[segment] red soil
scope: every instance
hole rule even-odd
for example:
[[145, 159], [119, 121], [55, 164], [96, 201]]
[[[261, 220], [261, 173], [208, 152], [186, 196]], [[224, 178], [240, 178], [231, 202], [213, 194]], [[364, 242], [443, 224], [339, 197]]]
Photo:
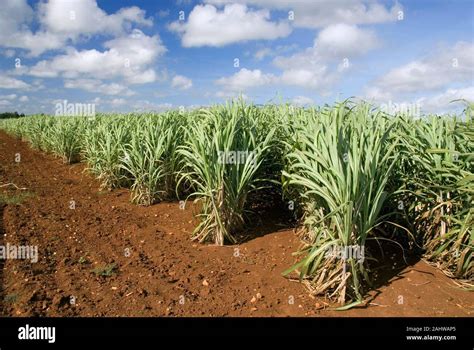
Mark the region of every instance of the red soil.
[[[66, 165], [56, 158], [33, 150], [25, 143], [0, 132], [0, 184], [13, 183], [32, 195], [20, 203], [0, 207], [0, 244], [38, 245], [40, 259], [37, 263], [21, 260], [0, 261], [0, 314], [9, 316], [280, 316], [474, 316], [474, 294], [461, 290], [441, 272], [421, 261], [388, 274], [387, 282], [371, 293], [373, 299], [364, 307], [342, 312], [329, 310], [326, 299], [310, 297], [303, 284], [282, 277], [281, 272], [293, 264], [295, 259], [291, 254], [298, 249], [299, 240], [278, 213], [262, 217], [246, 233], [249, 238], [239, 245], [219, 247], [202, 245], [191, 241], [189, 235], [196, 223], [191, 202], [181, 211], [178, 202], [163, 203], [147, 207], [140, 207], [130, 204], [128, 190], [99, 191], [99, 183], [85, 171], [84, 164]], [[98, 276], [90, 271], [113, 263], [116, 268], [111, 276]], [[4, 186], [0, 190], [5, 195], [14, 196], [23, 191]], [[21, 163], [15, 163], [15, 153], [21, 153]], [[75, 209], [69, 209], [71, 199], [75, 201]]]

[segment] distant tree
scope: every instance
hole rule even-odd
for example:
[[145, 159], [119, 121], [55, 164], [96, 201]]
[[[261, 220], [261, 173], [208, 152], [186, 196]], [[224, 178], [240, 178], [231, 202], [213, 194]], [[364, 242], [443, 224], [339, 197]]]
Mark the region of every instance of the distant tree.
[[20, 114], [19, 113], [15, 111], [16, 112], [8, 112], [0, 113], [0, 119], [5, 119], [16, 118], [25, 117], [25, 115], [24, 113]]

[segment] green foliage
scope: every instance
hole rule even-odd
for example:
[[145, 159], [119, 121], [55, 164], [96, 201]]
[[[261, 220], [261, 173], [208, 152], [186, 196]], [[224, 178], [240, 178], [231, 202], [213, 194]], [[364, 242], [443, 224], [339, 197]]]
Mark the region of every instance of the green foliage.
[[195, 191], [191, 194], [201, 202], [201, 222], [193, 233], [193, 238], [203, 241], [212, 241], [219, 246], [227, 242], [236, 243], [234, 235], [245, 223], [244, 215], [247, 205], [247, 199], [249, 192], [258, 190], [261, 183], [266, 179], [262, 177], [262, 164], [271, 147], [275, 128], [263, 129], [259, 123], [262, 116], [254, 106], [247, 106], [239, 101], [230, 105], [215, 107], [209, 110], [201, 110], [187, 127], [184, 146], [179, 147], [178, 152], [182, 158], [181, 179], [187, 181]]
[[286, 156], [287, 163], [283, 176], [283, 186], [288, 189], [295, 188], [299, 196], [298, 200], [304, 208], [304, 224], [306, 228], [304, 239], [307, 243], [301, 252], [305, 257], [287, 272], [298, 269], [301, 279], [308, 278], [311, 286], [319, 294], [327, 290], [336, 295], [341, 303], [346, 302], [346, 294], [358, 300], [362, 299], [361, 286], [362, 279], [368, 281], [367, 259], [341, 259], [327, 252], [332, 249], [339, 249], [345, 251], [351, 247], [358, 247], [359, 251], [364, 251], [367, 238], [381, 219], [380, 213], [388, 194], [384, 191], [396, 158], [395, 143], [389, 141], [388, 135], [395, 122], [377, 113], [371, 113], [369, 106], [363, 105], [352, 107], [344, 103], [332, 108], [324, 108], [320, 112], [303, 115], [305, 122], [296, 130], [297, 138], [286, 145], [291, 150]]
[[[114, 114], [99, 114], [95, 117], [57, 117], [40, 115], [0, 120], [0, 127], [10, 134], [28, 141], [37, 149], [55, 154], [68, 163], [85, 161], [89, 170], [100, 180], [103, 190], [124, 186], [131, 188], [131, 201], [145, 206], [164, 200], [191, 198], [198, 202], [200, 222], [191, 235], [193, 239], [217, 244], [236, 243], [236, 233], [245, 229], [252, 203], [250, 193], [269, 187], [296, 203], [295, 216], [300, 219], [303, 247], [298, 253], [300, 260], [285, 273], [295, 271], [314, 293], [326, 294], [348, 307], [361, 302], [370, 285], [372, 275], [368, 261], [374, 257], [366, 248], [364, 259], [328, 254], [331, 249], [363, 248], [368, 240], [382, 239], [382, 227], [393, 224], [396, 239], [410, 239], [422, 248], [424, 257], [438, 266], [448, 275], [470, 286], [474, 279], [474, 205], [474, 132], [473, 105], [465, 100], [464, 116], [424, 116], [420, 118], [387, 115], [365, 104], [341, 103], [331, 107], [299, 108], [288, 104], [257, 106], [235, 101], [231, 103], [190, 111], [118, 115]], [[94, 273], [109, 276], [116, 268], [109, 266]]]

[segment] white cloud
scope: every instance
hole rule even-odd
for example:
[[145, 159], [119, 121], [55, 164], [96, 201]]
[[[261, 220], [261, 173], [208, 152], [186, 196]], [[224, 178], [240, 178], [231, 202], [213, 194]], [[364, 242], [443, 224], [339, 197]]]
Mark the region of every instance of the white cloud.
[[[284, 71], [279, 78], [279, 82], [286, 85], [290, 85], [313, 89], [326, 90], [332, 86], [340, 77], [342, 70], [349, 68], [350, 58], [357, 57], [366, 53], [378, 46], [378, 39], [372, 31], [365, 29], [361, 29], [354, 25], [336, 24], [328, 27], [320, 31], [314, 40], [313, 46], [305, 49], [290, 56], [277, 56], [273, 61], [274, 65]], [[347, 58], [348, 67], [344, 67], [344, 62]]]
[[464, 88], [449, 88], [439, 93], [431, 94], [421, 97], [411, 98], [407, 96], [403, 98], [399, 96], [394, 96], [393, 94], [383, 95], [378, 98], [373, 98], [370, 102], [374, 105], [379, 107], [383, 110], [387, 111], [392, 114], [395, 114], [400, 111], [404, 111], [414, 116], [430, 114], [460, 113], [466, 106], [461, 102], [456, 100], [463, 100], [474, 101], [474, 86]]
[[326, 64], [329, 61], [340, 60], [339, 63], [345, 58], [350, 58], [362, 55], [377, 47], [379, 41], [376, 36], [372, 31], [358, 28], [357, 26], [342, 24], [336, 24], [321, 30], [315, 39], [313, 46], [306, 49], [291, 56], [287, 57], [280, 56], [275, 58], [274, 63], [277, 67], [284, 69], [289, 67], [291, 69], [298, 67], [305, 69], [316, 68]]
[[395, 21], [397, 20], [399, 11], [403, 10], [402, 6], [396, 3], [390, 8], [384, 6], [381, 2], [374, 0], [269, 0], [206, 0], [207, 4], [222, 5], [233, 3], [247, 4], [275, 10], [293, 11], [294, 15], [294, 20], [292, 21], [296, 27], [311, 28], [320, 28], [339, 23], [343, 23], [351, 25], [381, 23]]
[[362, 55], [378, 46], [378, 40], [374, 32], [366, 29], [361, 29], [354, 25], [340, 24], [334, 24], [322, 29], [315, 40], [314, 47], [321, 55], [328, 56], [331, 58], [348, 58]]
[[43, 83], [42, 79], [33, 79], [31, 83], [32, 87], [28, 90], [34, 91], [41, 90], [46, 88], [44, 84]]
[[169, 29], [181, 34], [182, 46], [187, 47], [212, 46], [218, 47], [234, 43], [251, 40], [272, 40], [288, 36], [291, 32], [291, 26], [286, 22], [280, 22], [276, 23], [270, 21], [270, 12], [267, 10], [262, 10], [254, 11], [241, 4], [228, 4], [220, 12], [215, 6], [209, 5], [199, 5], [195, 6], [189, 15], [187, 22], [176, 21], [170, 24]]
[[[26, 0], [3, 0], [0, 15], [0, 46], [28, 50], [31, 56], [37, 56], [49, 50], [62, 49], [70, 39], [74, 41], [81, 37], [97, 34], [106, 35], [122, 35], [130, 30], [133, 25], [149, 26], [153, 24], [150, 19], [146, 19], [144, 11], [136, 7], [122, 8], [113, 14], [109, 15], [99, 8], [95, 0], [71, 0], [67, 1], [57, 0], [51, 0], [47, 2], [39, 2], [37, 14], [29, 5]], [[38, 22], [38, 28], [34, 33], [30, 28]]]
[[121, 98], [114, 98], [116, 99], [112, 99], [110, 102], [111, 105], [116, 106], [124, 105], [128, 102], [125, 99]]
[[156, 80], [156, 74], [154, 70], [148, 67], [160, 56], [166, 51], [158, 35], [151, 37], [146, 35], [136, 28], [132, 33], [127, 36], [113, 39], [104, 43], [105, 51], [99, 51], [95, 49], [79, 51], [73, 48], [69, 48], [66, 54], [59, 55], [48, 61], [44, 60], [39, 62], [30, 69], [29, 73], [34, 76], [41, 77], [51, 77], [62, 76], [68, 78], [86, 77], [101, 79], [109, 79], [119, 77], [123, 77], [129, 84], [139, 84], [152, 82]]
[[27, 102], [29, 101], [29, 97], [25, 95], [24, 95], [20, 97], [19, 100], [21, 102]]
[[154, 103], [147, 100], [137, 100], [132, 106], [132, 110], [133, 108], [136, 112], [145, 111], [153, 111], [160, 112], [172, 109], [173, 108], [173, 104], [169, 103]]
[[172, 82], [172, 87], [174, 87], [182, 90], [186, 90], [192, 87], [192, 80], [184, 76], [180, 75], [177, 75], [173, 77]]
[[217, 97], [222, 98], [228, 100], [240, 98], [244, 100], [248, 100], [249, 98], [249, 96], [248, 95], [241, 92], [231, 91], [227, 91], [223, 90], [225, 91], [219, 91], [215, 94], [216, 96]]
[[315, 64], [304, 68], [290, 68], [284, 69], [280, 75], [276, 75], [265, 73], [258, 69], [252, 70], [243, 69], [231, 76], [218, 79], [215, 83], [222, 86], [227, 91], [241, 92], [251, 88], [267, 85], [273, 85], [278, 84], [301, 87], [311, 89], [315, 89], [324, 90], [333, 85], [337, 78], [336, 73], [330, 72], [327, 65], [323, 64]]
[[474, 88], [472, 85], [471, 87], [456, 89], [448, 89], [442, 93], [433, 95], [433, 96], [421, 98], [419, 101], [423, 111], [429, 113], [442, 113], [450, 110], [463, 108], [463, 105], [459, 103], [455, 104], [450, 102], [459, 99], [465, 99], [469, 101], [474, 101]]
[[145, 12], [136, 6], [121, 9], [114, 14], [109, 15], [104, 11], [98, 7], [96, 0], [49, 0], [51, 1], [39, 3], [39, 13], [40, 21], [46, 29], [50, 32], [67, 36], [67, 37], [74, 38], [80, 35], [87, 35], [99, 33], [104, 34], [119, 34], [124, 32], [132, 23], [145, 26], [151, 26], [153, 21], [145, 18]]
[[34, 17], [33, 9], [29, 6], [26, 0], [4, 0], [2, 3], [2, 9], [0, 12], [0, 46], [11, 48], [16, 48], [29, 50], [32, 55], [38, 55], [50, 49], [56, 49], [61, 47], [65, 39], [47, 32], [43, 29], [39, 29], [35, 34], [28, 29], [28, 25], [33, 21]]
[[272, 50], [269, 48], [265, 48], [258, 50], [254, 55], [255, 59], [259, 60], [259, 61], [272, 54]]
[[17, 95], [15, 94], [11, 94], [7, 95], [0, 95], [0, 99], [5, 100], [13, 100], [17, 98]]
[[310, 105], [314, 104], [314, 100], [308, 97], [304, 96], [296, 96], [296, 97], [292, 99], [292, 103], [298, 106], [301, 106]]
[[78, 79], [76, 80], [67, 80], [63, 83], [65, 88], [76, 89], [80, 89], [91, 92], [99, 93], [107, 95], [123, 95], [130, 96], [135, 93], [129, 89], [125, 86], [117, 83], [103, 83], [102, 81], [94, 79]]
[[271, 47], [265, 47], [258, 50], [254, 53], [254, 58], [258, 61], [260, 61], [267, 57], [279, 55], [293, 51], [299, 47], [295, 44], [292, 44], [288, 45], [278, 45], [274, 47], [270, 48]]
[[392, 69], [384, 75], [378, 78], [366, 88], [365, 95], [368, 99], [373, 100], [390, 99], [397, 98], [401, 95], [439, 90], [448, 88], [450, 84], [472, 84], [474, 81], [474, 44], [465, 42], [458, 42], [449, 48], [443, 47], [436, 50], [422, 59], [412, 61], [408, 63]]
[[14, 56], [15, 54], [15, 50], [9, 49], [6, 50], [5, 49], [3, 53], [5, 57], [10, 58]]
[[[51, 61], [39, 61], [32, 67], [29, 70], [25, 68], [23, 72], [36, 77], [46, 78], [50, 78], [57, 77], [58, 75], [58, 70], [53, 68]], [[61, 56], [56, 56], [59, 57]]]
[[126, 81], [130, 84], [143, 84], [155, 82], [158, 79], [157, 74], [154, 69], [149, 68], [141, 72], [137, 71], [129, 74], [126, 74]]
[[238, 72], [230, 76], [220, 78], [214, 82], [223, 87], [223, 90], [217, 93], [218, 97], [231, 97], [239, 93], [245, 92], [249, 89], [258, 87], [278, 84], [317, 89], [324, 89], [328, 85], [332, 84], [334, 79], [332, 75], [326, 72], [327, 67], [320, 67], [317, 69], [290, 69], [284, 70], [282, 74], [277, 76], [269, 73], [263, 73], [260, 69], [250, 70], [243, 68]]
[[27, 89], [31, 86], [30, 85], [18, 79], [10, 77], [0, 73], [0, 88], [9, 89]]
[[[342, 72], [350, 67], [349, 58], [357, 57], [366, 53], [378, 46], [378, 39], [372, 31], [359, 28], [355, 25], [337, 24], [321, 30], [314, 40], [313, 46], [289, 56], [276, 56], [272, 63], [283, 71], [280, 75], [265, 74], [260, 70], [250, 70], [243, 68], [237, 73], [229, 77], [220, 78], [216, 83], [223, 86], [228, 91], [243, 91], [252, 87], [273, 84], [279, 84], [319, 90], [323, 93], [328, 93], [328, 91], [340, 77]], [[270, 50], [262, 49], [257, 57], [263, 57], [274, 52]], [[346, 58], [348, 65], [344, 65]]]
[[363, 99], [366, 99], [372, 102], [386, 101], [391, 100], [393, 97], [393, 93], [387, 90], [383, 90], [378, 87], [374, 86], [370, 86], [365, 89]]
[[223, 77], [215, 81], [216, 84], [223, 86], [224, 89], [228, 91], [242, 91], [254, 87], [263, 86], [275, 81], [275, 77], [270, 74], [264, 74], [260, 69], [253, 70], [249, 70], [243, 67], [240, 71], [228, 77]]
[[321, 66], [308, 69], [288, 69], [283, 72], [280, 78], [280, 82], [286, 85], [298, 86], [306, 88], [317, 89], [324, 89], [333, 84], [335, 80], [335, 76], [331, 73], [328, 72], [328, 67], [324, 65]]

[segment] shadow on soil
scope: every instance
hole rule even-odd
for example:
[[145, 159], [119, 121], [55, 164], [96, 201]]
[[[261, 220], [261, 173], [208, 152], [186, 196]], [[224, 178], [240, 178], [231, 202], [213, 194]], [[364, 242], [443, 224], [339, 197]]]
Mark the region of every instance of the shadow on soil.
[[[368, 297], [369, 301], [377, 297], [381, 292], [381, 288], [385, 286], [389, 286], [396, 281], [405, 278], [403, 271], [409, 266], [412, 266], [421, 260], [421, 251], [417, 250], [409, 250], [406, 242], [386, 241], [379, 241], [378, 243], [374, 240], [368, 242], [367, 248], [371, 253], [372, 257], [376, 259], [369, 265], [371, 270], [372, 284], [370, 288], [370, 297]], [[367, 302], [365, 307], [369, 307]]]
[[[383, 237], [377, 240], [372, 239], [366, 242], [366, 250], [374, 260], [369, 263], [372, 286], [366, 286], [370, 296], [366, 293], [366, 297], [369, 301], [380, 295], [382, 287], [391, 285], [393, 282], [404, 278], [403, 272], [408, 266], [412, 266], [421, 260], [422, 253], [421, 249], [410, 249], [410, 241], [407, 236], [399, 233], [389, 237]], [[252, 212], [248, 217], [248, 226], [237, 236], [239, 244], [244, 243], [263, 236], [281, 231], [293, 230], [298, 227], [298, 223], [292, 212], [276, 193], [265, 193], [262, 197], [257, 199], [255, 208], [251, 208]], [[368, 302], [363, 306], [356, 307], [361, 308], [368, 307]]]
[[272, 194], [263, 194], [255, 202], [255, 206], [251, 210], [247, 217], [247, 225], [241, 232], [236, 235], [239, 244], [244, 243], [263, 236], [280, 231], [293, 230], [296, 226], [296, 221], [292, 215], [292, 213], [278, 195]]

